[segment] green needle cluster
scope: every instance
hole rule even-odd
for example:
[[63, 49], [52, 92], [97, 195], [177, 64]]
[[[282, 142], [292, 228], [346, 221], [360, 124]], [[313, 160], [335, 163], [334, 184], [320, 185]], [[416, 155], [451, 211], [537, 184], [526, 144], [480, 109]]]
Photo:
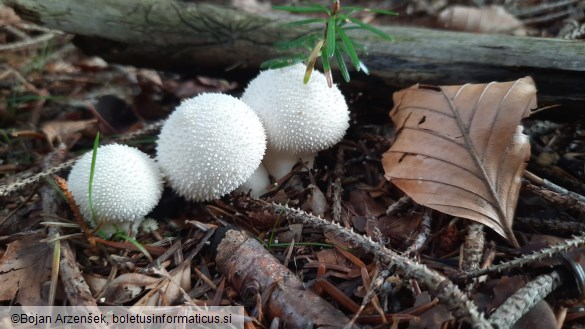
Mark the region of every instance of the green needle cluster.
[[[340, 1], [334, 0], [330, 8], [319, 4], [309, 4], [301, 6], [273, 6], [273, 9], [297, 13], [326, 14], [328, 17], [303, 19], [284, 24], [288, 27], [315, 24], [326, 24], [323, 34], [320, 29], [305, 34], [293, 40], [276, 42], [276, 47], [283, 50], [299, 49], [296, 53], [267, 61], [261, 64], [261, 68], [281, 68], [305, 61], [308, 64], [303, 83], [307, 84], [318, 58], [321, 57], [324, 72], [329, 86], [334, 85], [331, 73], [331, 60], [335, 60], [346, 83], [351, 80], [346, 62], [347, 57], [356, 70], [368, 74], [368, 69], [358, 56], [358, 52], [365, 52], [365, 46], [352, 40], [346, 31], [359, 29], [368, 31], [377, 35], [386, 40], [392, 41], [392, 37], [380, 30], [351, 16], [360, 12], [370, 12], [388, 15], [398, 15], [393, 11], [352, 6], [341, 7]], [[308, 57], [306, 51], [310, 51]]]

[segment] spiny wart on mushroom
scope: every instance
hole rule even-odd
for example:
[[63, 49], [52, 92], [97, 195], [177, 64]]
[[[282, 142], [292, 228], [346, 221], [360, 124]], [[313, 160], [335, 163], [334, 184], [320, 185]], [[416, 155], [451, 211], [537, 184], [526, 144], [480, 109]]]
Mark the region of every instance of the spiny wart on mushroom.
[[317, 152], [329, 148], [341, 140], [349, 126], [349, 113], [347, 104], [344, 97], [336, 86], [328, 88], [325, 76], [316, 70], [307, 84], [303, 84], [303, 78], [306, 68], [304, 64], [297, 64], [286, 68], [263, 71], [254, 79], [250, 82], [241, 99], [252, 108], [259, 116], [266, 130], [268, 140], [267, 151], [264, 163], [269, 173], [277, 179], [288, 173], [299, 158], [309, 162], [310, 167]]
[[137, 149], [123, 145], [113, 144], [99, 147], [97, 151], [92, 189], [92, 204], [95, 216], [95, 223], [90, 209], [89, 192], [89, 180], [91, 169], [92, 155], [91, 151], [83, 155], [72, 168], [68, 178], [68, 187], [84, 218], [92, 225], [106, 225], [102, 227], [106, 233], [112, 233], [113, 225], [123, 230], [131, 227], [134, 232], [144, 218], [158, 203], [161, 197], [163, 184], [161, 173], [155, 161], [145, 154]]
[[251, 177], [260, 164], [266, 148], [266, 136], [260, 120], [248, 105], [238, 99], [228, 95], [216, 93], [208, 93], [183, 101], [169, 117], [162, 128], [157, 143], [157, 160], [170, 186], [180, 195], [195, 201], [207, 201], [215, 199], [233, 191]]

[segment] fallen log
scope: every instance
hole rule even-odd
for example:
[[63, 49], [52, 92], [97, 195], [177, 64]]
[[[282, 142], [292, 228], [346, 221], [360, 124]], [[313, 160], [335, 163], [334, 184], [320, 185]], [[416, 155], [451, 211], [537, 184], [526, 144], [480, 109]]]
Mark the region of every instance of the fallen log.
[[[322, 29], [324, 27], [286, 27], [282, 24], [299, 19], [299, 16], [278, 13], [273, 11], [254, 13], [204, 2], [183, 1], [129, 0], [124, 1], [110, 0], [0, 0], [4, 4], [12, 7], [22, 18], [76, 35], [75, 43], [87, 53], [100, 56], [109, 61], [167, 70], [186, 71], [214, 70], [257, 71], [260, 62], [284, 55], [272, 46], [275, 41], [296, 38], [312, 28]], [[539, 90], [539, 100], [542, 105], [557, 104], [581, 108], [585, 97], [585, 63], [583, 59], [585, 44], [579, 41], [526, 37], [462, 33], [407, 27], [385, 26], [379, 28], [394, 37], [394, 42], [386, 42], [366, 31], [352, 31], [355, 40], [365, 45], [368, 52], [362, 59], [370, 69], [370, 81], [392, 88], [403, 88], [419, 82], [429, 84], [455, 84], [513, 80], [529, 75], [533, 77]], [[355, 74], [353, 79], [363, 79], [363, 75]]]

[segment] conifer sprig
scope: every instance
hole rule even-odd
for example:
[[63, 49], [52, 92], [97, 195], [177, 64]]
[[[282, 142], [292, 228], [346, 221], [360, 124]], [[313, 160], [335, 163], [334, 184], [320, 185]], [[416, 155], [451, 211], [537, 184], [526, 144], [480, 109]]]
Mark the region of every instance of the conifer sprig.
[[297, 13], [326, 14], [328, 17], [303, 19], [284, 24], [289, 27], [316, 24], [325, 24], [324, 32], [316, 30], [289, 41], [280, 41], [275, 44], [279, 49], [286, 50], [297, 49], [296, 53], [267, 61], [261, 64], [261, 68], [280, 68], [296, 64], [304, 61], [308, 65], [303, 82], [307, 84], [318, 58], [321, 57], [324, 72], [329, 86], [333, 85], [331, 70], [331, 61], [335, 60], [346, 83], [351, 80], [346, 62], [347, 57], [356, 70], [369, 74], [366, 65], [359, 59], [358, 52], [366, 51], [364, 46], [352, 40], [346, 32], [355, 29], [366, 30], [377, 35], [386, 40], [392, 41], [391, 36], [369, 24], [363, 22], [351, 15], [360, 12], [370, 12], [387, 15], [398, 15], [393, 11], [352, 6], [342, 7], [339, 0], [333, 0], [330, 8], [317, 4], [308, 4], [301, 6], [273, 6], [273, 9]]

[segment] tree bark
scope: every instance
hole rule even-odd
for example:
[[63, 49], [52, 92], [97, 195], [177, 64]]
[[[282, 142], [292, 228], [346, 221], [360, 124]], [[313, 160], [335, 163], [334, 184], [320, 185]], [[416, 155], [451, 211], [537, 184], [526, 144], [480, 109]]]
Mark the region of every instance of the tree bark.
[[[87, 53], [100, 56], [109, 61], [168, 70], [186, 71], [199, 70], [257, 70], [261, 62], [284, 55], [272, 46], [275, 41], [290, 40], [303, 34], [310, 28], [318, 30], [324, 26], [284, 27], [283, 23], [299, 19], [299, 16], [270, 12], [254, 13], [203, 2], [167, 0], [0, 0], [13, 8], [23, 18], [77, 35], [75, 43]], [[585, 49], [583, 42], [566, 40], [453, 32], [407, 27], [385, 26], [379, 28], [394, 37], [394, 42], [387, 42], [366, 31], [352, 31], [354, 40], [365, 45], [368, 53], [361, 58], [370, 70], [370, 80], [387, 87], [403, 88], [419, 82], [429, 84], [455, 84], [513, 80], [529, 75], [533, 77], [539, 89], [539, 99], [543, 104], [582, 105], [585, 100], [585, 63], [583, 56]], [[354, 79], [364, 79], [362, 73], [352, 75]]]
[[[263, 313], [267, 314], [270, 319], [279, 318], [283, 328], [319, 328], [324, 329], [343, 328], [351, 322], [343, 313], [320, 297], [311, 290], [306, 288], [297, 276], [275, 258], [255, 239], [238, 230], [229, 230], [218, 245], [216, 258], [217, 266], [223, 274], [239, 292], [245, 306], [251, 307], [260, 306]], [[353, 329], [358, 329], [358, 325], [348, 326]]]

